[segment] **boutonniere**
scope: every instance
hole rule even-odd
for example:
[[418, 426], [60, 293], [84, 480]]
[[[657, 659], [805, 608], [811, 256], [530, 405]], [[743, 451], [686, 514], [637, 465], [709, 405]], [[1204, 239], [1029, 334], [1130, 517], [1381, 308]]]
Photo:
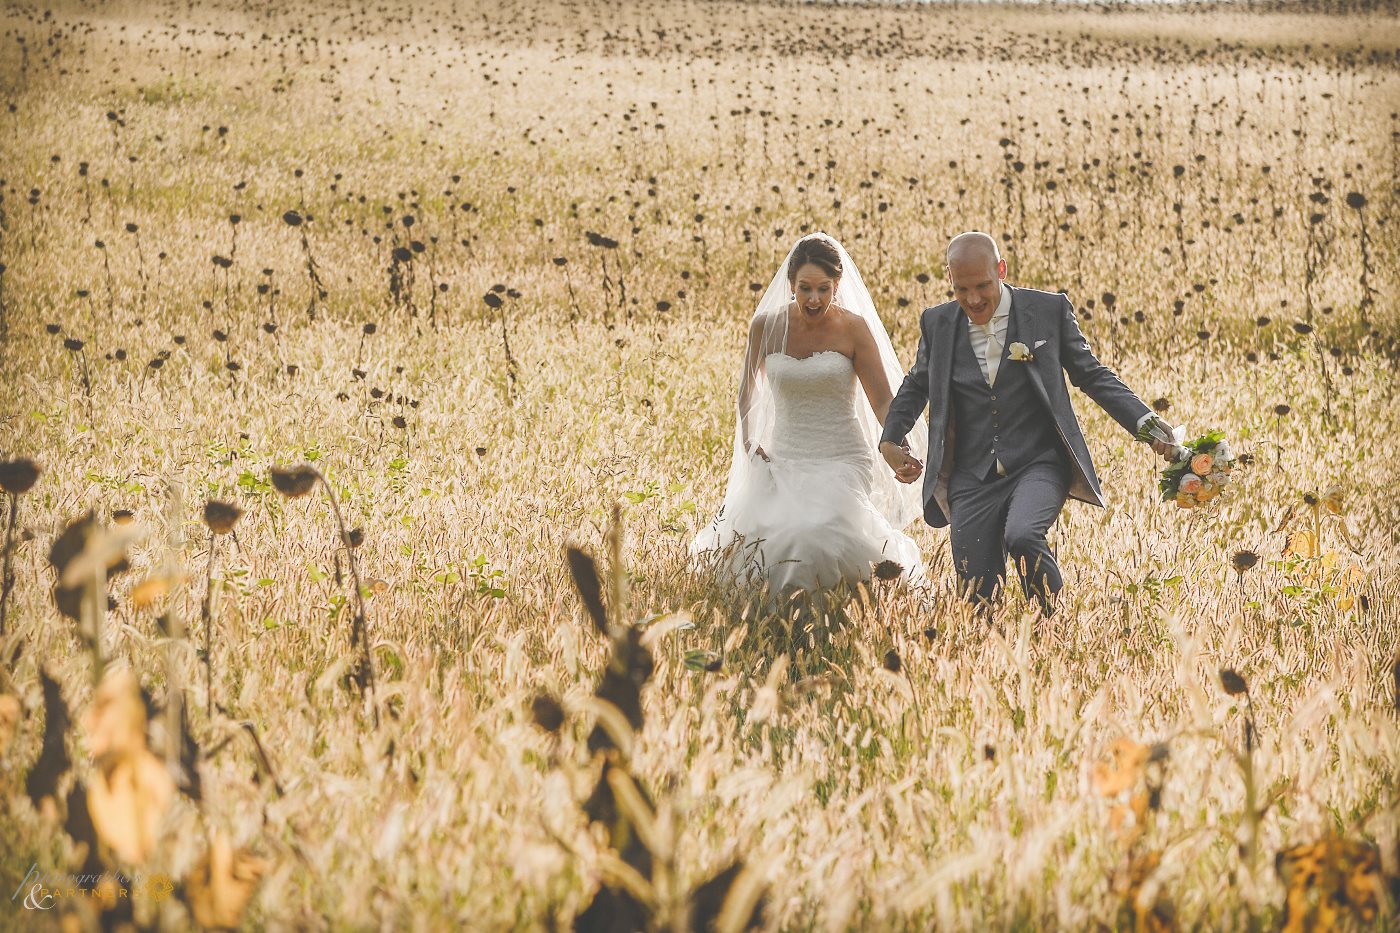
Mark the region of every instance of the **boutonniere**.
[[1035, 358], [1026, 344], [1019, 342], [1013, 342], [1009, 348], [1009, 359], [1016, 361], [1030, 361]]

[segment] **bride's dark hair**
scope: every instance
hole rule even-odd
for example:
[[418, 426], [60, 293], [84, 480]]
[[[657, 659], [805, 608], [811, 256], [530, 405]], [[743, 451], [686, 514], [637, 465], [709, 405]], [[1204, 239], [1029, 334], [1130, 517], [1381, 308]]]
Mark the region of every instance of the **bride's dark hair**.
[[833, 244], [821, 237], [810, 237], [799, 241], [793, 251], [788, 269], [789, 284], [795, 282], [797, 273], [804, 265], [812, 264], [817, 266], [833, 279], [840, 279], [843, 270], [839, 252]]

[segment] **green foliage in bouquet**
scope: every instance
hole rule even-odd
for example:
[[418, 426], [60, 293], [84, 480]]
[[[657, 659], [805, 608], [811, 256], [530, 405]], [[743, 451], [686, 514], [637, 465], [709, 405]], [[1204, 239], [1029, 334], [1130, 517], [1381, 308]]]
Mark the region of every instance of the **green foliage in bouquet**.
[[1159, 490], [1163, 501], [1175, 501], [1179, 490], [1182, 477], [1191, 471], [1191, 461], [1201, 453], [1213, 454], [1225, 437], [1224, 431], [1215, 430], [1185, 444], [1183, 448], [1186, 453], [1178, 454], [1178, 459], [1163, 470], [1159, 478]]

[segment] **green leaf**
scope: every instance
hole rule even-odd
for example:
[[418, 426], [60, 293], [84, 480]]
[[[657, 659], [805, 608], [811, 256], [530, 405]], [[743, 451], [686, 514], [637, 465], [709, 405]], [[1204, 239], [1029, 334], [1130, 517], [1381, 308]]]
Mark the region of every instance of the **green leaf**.
[[392, 671], [390, 679], [398, 679], [402, 677], [405, 666], [403, 661], [398, 654], [386, 646], [380, 645], [378, 649], [381, 664]]

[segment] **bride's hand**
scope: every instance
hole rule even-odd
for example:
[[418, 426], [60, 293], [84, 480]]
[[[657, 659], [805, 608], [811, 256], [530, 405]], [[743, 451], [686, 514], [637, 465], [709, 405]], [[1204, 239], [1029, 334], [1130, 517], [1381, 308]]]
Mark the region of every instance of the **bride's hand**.
[[907, 447], [888, 442], [884, 442], [879, 445], [880, 452], [887, 463], [894, 472], [897, 480], [902, 483], [908, 484], [918, 479], [923, 470], [923, 463], [912, 456]]
[[746, 454], [751, 455], [756, 454], [766, 462], [771, 462], [771, 458], [766, 453], [761, 446], [753, 446], [751, 441], [745, 440], [743, 445]]

